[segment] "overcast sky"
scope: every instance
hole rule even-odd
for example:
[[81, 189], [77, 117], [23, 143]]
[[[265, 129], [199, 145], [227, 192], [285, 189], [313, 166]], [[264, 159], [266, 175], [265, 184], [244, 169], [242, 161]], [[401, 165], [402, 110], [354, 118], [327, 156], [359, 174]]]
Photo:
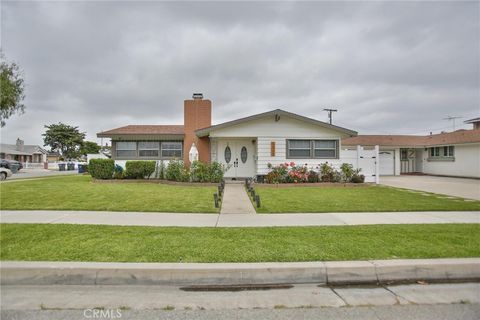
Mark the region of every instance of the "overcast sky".
[[87, 138], [96, 142], [96, 132], [130, 124], [183, 124], [183, 100], [191, 98], [192, 92], [202, 92], [213, 104], [213, 122], [217, 123], [277, 108], [326, 121], [328, 116], [322, 109], [328, 107], [340, 109], [334, 116], [334, 124], [366, 134], [426, 134], [430, 131], [452, 130], [452, 123], [442, 119], [449, 115], [464, 117], [456, 121], [459, 128], [465, 119], [480, 116], [480, 2], [341, 2], [261, 2], [235, 3], [205, 2], [9, 2], [2, 1], [1, 46], [6, 57], [22, 66], [27, 84], [24, 116], [12, 116], [1, 131], [3, 143], [13, 143], [18, 136], [28, 144], [41, 144], [45, 124], [63, 122], [87, 132]]

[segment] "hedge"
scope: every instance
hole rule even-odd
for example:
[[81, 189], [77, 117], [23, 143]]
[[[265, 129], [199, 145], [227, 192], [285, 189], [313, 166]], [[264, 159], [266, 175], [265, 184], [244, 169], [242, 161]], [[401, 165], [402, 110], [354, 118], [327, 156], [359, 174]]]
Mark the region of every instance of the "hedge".
[[155, 171], [156, 166], [156, 162], [154, 161], [127, 161], [126, 164], [125, 177], [131, 179], [142, 179], [149, 178]]
[[92, 159], [89, 161], [88, 168], [89, 172], [92, 177], [96, 179], [111, 179], [113, 175], [115, 167], [114, 160], [110, 159]]

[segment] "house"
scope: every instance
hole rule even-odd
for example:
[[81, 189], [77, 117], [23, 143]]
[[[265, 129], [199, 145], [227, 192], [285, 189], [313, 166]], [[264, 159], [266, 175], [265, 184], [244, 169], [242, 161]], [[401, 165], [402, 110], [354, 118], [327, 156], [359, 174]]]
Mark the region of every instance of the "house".
[[37, 145], [25, 145], [23, 140], [18, 138], [15, 144], [0, 144], [0, 158], [10, 160], [15, 160], [24, 163], [43, 163], [47, 161], [47, 151], [41, 147]]
[[474, 128], [470, 130], [463, 129], [452, 132], [445, 132], [423, 136], [405, 135], [360, 135], [343, 139], [341, 144], [346, 148], [361, 145], [365, 147], [379, 145], [379, 166], [380, 175], [421, 174], [480, 178], [480, 118], [465, 121], [465, 123], [472, 123]]
[[194, 94], [193, 99], [184, 101], [184, 123], [175, 125], [130, 125], [98, 133], [98, 138], [110, 138], [112, 142], [112, 157], [116, 163], [123, 166], [127, 160], [161, 160], [182, 159], [188, 164], [191, 147], [198, 149], [198, 159], [205, 162], [217, 161], [230, 167], [224, 175], [228, 178], [239, 178], [261, 176], [268, 173], [268, 163], [275, 165], [287, 162], [293, 162], [315, 166], [327, 161], [334, 164], [340, 165], [341, 140], [349, 137], [356, 136], [357, 132], [279, 109], [274, 110], [219, 124], [212, 125], [212, 104], [210, 100], [204, 99], [202, 94]]

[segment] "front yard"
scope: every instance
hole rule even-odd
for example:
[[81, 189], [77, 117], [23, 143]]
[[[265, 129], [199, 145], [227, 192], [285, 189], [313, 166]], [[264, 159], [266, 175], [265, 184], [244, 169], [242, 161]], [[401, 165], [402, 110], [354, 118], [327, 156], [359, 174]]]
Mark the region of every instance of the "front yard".
[[261, 199], [261, 207], [256, 210], [260, 213], [304, 213], [327, 212], [392, 212], [415, 211], [480, 211], [480, 201], [465, 200], [461, 198], [450, 197], [424, 192], [416, 192], [408, 190], [382, 186], [371, 186], [345, 187], [341, 186], [331, 187], [277, 187], [256, 185], [255, 190]]
[[418, 225], [396, 225], [308, 227], [256, 228], [190, 228], [168, 227], [134, 227], [83, 225], [10, 224], [1, 224], [0, 229], [0, 260], [53, 261], [155, 262], [240, 262], [354, 260], [377, 259], [480, 257], [480, 224]]
[[219, 211], [214, 206], [213, 195], [216, 191], [216, 187], [198, 186], [185, 186], [143, 183], [94, 183], [89, 175], [80, 176], [73, 176], [55, 177], [3, 183], [0, 184], [0, 209], [5, 210], [81, 210], [104, 211], [133, 211], [156, 212], [215, 213]]

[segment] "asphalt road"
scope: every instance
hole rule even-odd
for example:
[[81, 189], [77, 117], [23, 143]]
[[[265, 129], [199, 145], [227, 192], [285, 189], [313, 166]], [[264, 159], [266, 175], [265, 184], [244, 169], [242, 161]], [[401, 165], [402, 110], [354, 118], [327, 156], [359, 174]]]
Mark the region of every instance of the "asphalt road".
[[446, 305], [404, 305], [337, 308], [310, 308], [283, 309], [227, 310], [184, 310], [180, 311], [174, 310], [170, 311], [164, 310], [119, 310], [119, 314], [115, 313], [115, 317], [94, 317], [91, 310], [57, 310], [23, 311], [1, 311], [1, 320], [80, 320], [91, 319], [156, 320], [183, 320], [187, 319], [210, 320], [221, 320], [230, 319], [243, 320], [262, 319], [266, 320], [319, 319], [337, 320], [341, 319], [350, 320], [388, 320], [392, 319], [425, 320], [448, 320], [452, 319], [475, 320], [480, 319], [480, 304], [450, 304]]

